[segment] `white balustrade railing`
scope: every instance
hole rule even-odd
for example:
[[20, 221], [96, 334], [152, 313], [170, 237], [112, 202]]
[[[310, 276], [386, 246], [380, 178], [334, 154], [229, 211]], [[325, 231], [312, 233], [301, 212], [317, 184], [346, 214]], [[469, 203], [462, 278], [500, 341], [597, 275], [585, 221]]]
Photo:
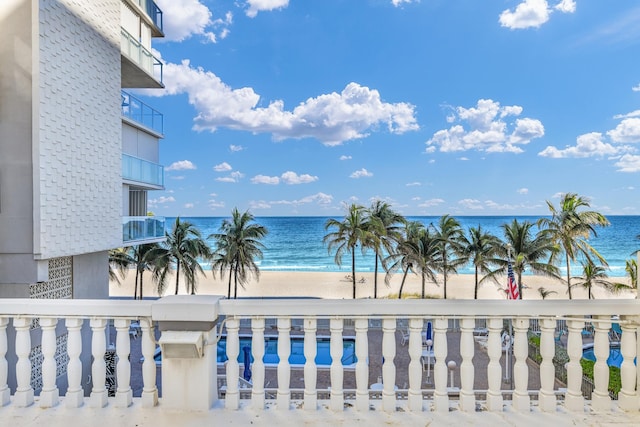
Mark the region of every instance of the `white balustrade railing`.
[[[238, 410], [246, 404], [263, 411], [271, 398], [278, 410], [291, 410], [293, 400], [300, 400], [305, 411], [316, 411], [321, 399], [332, 411], [342, 411], [349, 402], [357, 411], [368, 411], [375, 397], [381, 399], [381, 410], [394, 413], [400, 405], [413, 412], [429, 411], [448, 412], [453, 403], [462, 411], [475, 412], [479, 403], [491, 412], [502, 412], [506, 400], [516, 412], [529, 412], [534, 405], [541, 411], [556, 412], [561, 405], [568, 411], [584, 412], [587, 402], [594, 411], [612, 411], [614, 406], [608, 390], [609, 331], [613, 322], [621, 324], [622, 383], [617, 406], [625, 411], [639, 411], [640, 399], [637, 387], [640, 371], [634, 361], [638, 353], [639, 300], [576, 301], [510, 301], [366, 300], [262, 299], [228, 300], [210, 297], [195, 310], [189, 303], [204, 301], [199, 297], [182, 296], [173, 308], [171, 296], [158, 301], [35, 300], [11, 299], [0, 300], [0, 414], [4, 406], [51, 408], [62, 402], [70, 409], [86, 405], [96, 408], [129, 407], [138, 399], [143, 407], [176, 406], [158, 394], [154, 356], [159, 322], [171, 322], [161, 330], [190, 330], [201, 310], [208, 320], [219, 320], [215, 330], [226, 335], [225, 387], [223, 408]], [[593, 349], [596, 357], [593, 394], [590, 403], [581, 394], [583, 333], [587, 316], [594, 327]], [[566, 347], [568, 356], [566, 388], [558, 386], [554, 371], [555, 333], [560, 319], [567, 332]], [[240, 386], [240, 337], [250, 335], [253, 360], [250, 393]], [[56, 378], [56, 334], [67, 333], [66, 393], [61, 397]], [[106, 381], [107, 332], [111, 324], [115, 326], [116, 388], [114, 396], [109, 396]], [[480, 371], [476, 367], [480, 339], [474, 339], [478, 323], [485, 325], [486, 367], [485, 388], [474, 389]], [[540, 371], [531, 369], [528, 362], [529, 324], [535, 318], [540, 340]], [[433, 386], [424, 382], [424, 329], [427, 320], [432, 323], [432, 356], [428, 368], [433, 370]], [[316, 366], [317, 342], [321, 329], [328, 333], [330, 364], [326, 367]], [[40, 344], [42, 353], [41, 389], [33, 390], [31, 349]], [[277, 364], [265, 363], [265, 324], [277, 335]], [[90, 340], [91, 387], [83, 390], [83, 341]], [[141, 368], [141, 384], [132, 384], [132, 345], [138, 346], [144, 359]], [[293, 337], [303, 340], [304, 365], [300, 366], [289, 362]], [[398, 324], [408, 333], [408, 363], [397, 364], [400, 347]], [[512, 345], [513, 365], [504, 365], [502, 333], [513, 331]], [[348, 335], [355, 335], [355, 363], [344, 362], [343, 339]], [[372, 358], [377, 358], [381, 383], [374, 389], [370, 380]], [[163, 377], [179, 378], [171, 371], [187, 364], [167, 362], [162, 365]], [[292, 388], [292, 372], [302, 370], [304, 388]], [[143, 334], [136, 340], [130, 337], [131, 321], [137, 321]], [[380, 334], [381, 348], [370, 346], [370, 333]], [[328, 371], [328, 388], [319, 389], [319, 375]], [[204, 338], [204, 353], [216, 351], [211, 338]], [[459, 360], [458, 372], [450, 371], [447, 361]], [[269, 373], [278, 386], [269, 390], [266, 379]], [[408, 380], [400, 389], [396, 383], [401, 373]], [[198, 379], [198, 365], [192, 364], [189, 373]], [[504, 374], [513, 378], [510, 387], [503, 386]], [[34, 334], [34, 321], [38, 317], [41, 334]], [[345, 387], [347, 373], [355, 388]], [[531, 375], [539, 386], [532, 390], [530, 386]], [[215, 376], [202, 376], [204, 381], [216, 380]], [[449, 329], [453, 318], [457, 331]], [[381, 324], [381, 328], [371, 329], [370, 324]], [[16, 384], [8, 384], [10, 373]], [[451, 336], [457, 337], [453, 346]]]

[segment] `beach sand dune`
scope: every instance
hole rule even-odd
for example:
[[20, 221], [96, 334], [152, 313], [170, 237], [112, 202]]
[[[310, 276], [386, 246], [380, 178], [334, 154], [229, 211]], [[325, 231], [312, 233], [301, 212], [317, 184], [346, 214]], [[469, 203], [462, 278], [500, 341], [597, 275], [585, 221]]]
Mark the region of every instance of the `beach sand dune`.
[[[352, 284], [347, 272], [284, 272], [262, 271], [259, 280], [251, 280], [244, 288], [238, 287], [238, 297], [305, 297], [335, 299], [352, 299]], [[528, 299], [541, 299], [539, 287], [552, 292], [546, 299], [568, 299], [564, 282], [540, 276], [524, 276], [523, 285], [523, 298]], [[454, 275], [447, 278], [447, 293], [449, 299], [473, 299], [474, 287], [474, 275]], [[206, 271], [205, 276], [199, 275], [196, 291], [198, 295], [227, 295], [228, 278], [213, 277], [211, 271]], [[479, 286], [478, 299], [505, 299], [506, 276], [498, 283], [487, 281]], [[119, 283], [110, 282], [110, 297], [133, 297], [134, 289], [135, 271], [131, 270]], [[374, 273], [356, 273], [356, 298], [372, 298], [374, 293]], [[384, 274], [378, 274], [378, 298], [397, 297], [402, 278], [402, 274], [396, 274], [388, 286], [384, 282]], [[421, 296], [421, 282], [419, 276], [408, 274], [403, 291], [404, 296]], [[614, 298], [635, 298], [635, 291], [625, 291], [615, 295], [598, 286], [593, 291], [595, 299]], [[438, 283], [427, 282], [425, 288], [426, 296], [433, 298], [443, 298], [443, 276], [438, 276]], [[143, 296], [148, 297], [159, 297], [157, 289], [148, 273], [145, 278]], [[171, 275], [168, 280], [164, 295], [175, 294], [175, 275]], [[577, 287], [572, 290], [574, 299], [587, 299], [587, 290]], [[183, 278], [180, 277], [179, 294], [186, 294]], [[616, 277], [610, 281], [628, 283], [628, 278]]]

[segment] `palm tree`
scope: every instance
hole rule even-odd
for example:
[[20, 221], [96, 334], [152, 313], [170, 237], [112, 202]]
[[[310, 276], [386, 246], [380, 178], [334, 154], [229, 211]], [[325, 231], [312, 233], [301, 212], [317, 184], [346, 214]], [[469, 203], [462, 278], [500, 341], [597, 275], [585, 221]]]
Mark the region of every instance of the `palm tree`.
[[600, 285], [607, 289], [612, 289], [611, 283], [607, 280], [608, 278], [605, 267], [597, 265], [590, 261], [583, 261], [582, 264], [583, 271], [582, 276], [574, 277], [580, 281], [573, 284], [572, 287], [580, 286], [588, 290], [588, 299], [593, 299], [592, 289], [596, 285]]
[[[591, 207], [588, 200], [574, 193], [567, 193], [562, 196], [558, 207], [547, 201], [548, 208], [552, 214], [551, 218], [542, 218], [538, 220], [538, 225], [560, 249], [564, 252], [567, 271], [566, 276], [569, 299], [572, 299], [571, 287], [570, 263], [580, 256], [586, 258], [588, 263], [592, 261], [591, 256], [595, 256], [600, 263], [606, 267], [607, 263], [604, 259], [587, 241], [590, 236], [597, 236], [596, 226], [608, 226], [609, 222], [604, 215], [595, 211], [582, 211], [578, 209]], [[552, 263], [558, 252], [553, 252], [551, 259]]]
[[625, 271], [630, 279], [630, 287], [633, 288], [637, 288], [638, 276], [637, 272], [638, 274], [637, 261], [634, 259], [628, 259], [630, 260], [626, 260], [625, 267]]
[[513, 259], [513, 271], [517, 278], [520, 298], [523, 299], [523, 274], [528, 268], [535, 274], [559, 279], [558, 268], [554, 265], [545, 261], [557, 249], [551, 240], [544, 234], [539, 232], [534, 235], [533, 229], [534, 224], [528, 221], [520, 222], [515, 218], [511, 223], [502, 224], [504, 239], [502, 245], [497, 248], [497, 256], [490, 262], [499, 267], [486, 276], [497, 281], [496, 277], [506, 275], [507, 265]]
[[171, 265], [175, 264], [176, 275], [175, 290], [177, 296], [179, 289], [179, 279], [181, 274], [185, 277], [186, 293], [195, 294], [197, 278], [197, 273], [205, 274], [199, 262], [200, 259], [207, 259], [210, 255], [210, 249], [201, 235], [200, 231], [191, 223], [187, 221], [182, 221], [177, 217], [171, 231], [166, 233], [166, 240], [163, 247], [167, 250], [168, 261], [164, 269], [169, 269]]
[[435, 231], [435, 238], [438, 243], [438, 270], [443, 274], [444, 292], [444, 299], [447, 299], [447, 278], [449, 274], [455, 274], [458, 268], [466, 263], [464, 251], [465, 247], [464, 242], [464, 233], [458, 221], [454, 218], [448, 215], [444, 215], [440, 218], [437, 226], [432, 226]]
[[442, 267], [438, 257], [442, 255], [442, 246], [440, 241], [430, 228], [424, 228], [418, 232], [417, 240], [411, 241], [407, 244], [410, 253], [409, 258], [412, 262], [416, 270], [420, 272], [421, 278], [421, 298], [425, 299], [425, 287], [427, 278], [432, 282], [437, 283], [436, 273]]
[[254, 216], [248, 211], [240, 213], [237, 208], [233, 208], [231, 219], [224, 219], [217, 233], [212, 234], [207, 238], [214, 239], [215, 247], [212, 257], [212, 271], [219, 271], [223, 278], [225, 271], [229, 270], [228, 298], [231, 298], [231, 285], [233, 276], [234, 290], [234, 299], [237, 298], [238, 283], [243, 287], [253, 275], [259, 280], [259, 268], [256, 263], [256, 259], [262, 259], [265, 246], [261, 241], [268, 233], [267, 228], [254, 222]]
[[370, 232], [371, 236], [368, 246], [374, 250], [375, 254], [374, 279], [374, 298], [377, 298], [378, 262], [380, 261], [386, 269], [383, 257], [382, 252], [391, 253], [394, 247], [402, 239], [400, 226], [406, 222], [405, 218], [401, 215], [393, 211], [388, 203], [379, 200], [375, 200], [367, 212], [371, 226]]
[[402, 299], [402, 293], [406, 278], [409, 272], [415, 273], [414, 265], [418, 262], [417, 258], [420, 236], [425, 230], [423, 224], [418, 221], [409, 221], [404, 224], [404, 228], [401, 233], [401, 239], [393, 251], [385, 258], [384, 263], [387, 267], [387, 273], [385, 276], [385, 283], [388, 284], [396, 271], [403, 271], [403, 274], [398, 295], [398, 299]]
[[471, 260], [474, 266], [474, 299], [478, 299], [478, 291], [479, 279], [479, 274], [485, 274], [490, 273], [490, 265], [497, 252], [500, 245], [500, 240], [489, 232], [483, 231], [480, 225], [477, 228], [471, 226], [468, 231], [469, 236], [468, 240], [465, 236], [465, 246], [464, 251], [467, 258]]
[[166, 249], [155, 243], [143, 244], [132, 247], [130, 251], [131, 263], [136, 269], [136, 273], [134, 289], [134, 299], [138, 298], [138, 288], [139, 290], [139, 299], [143, 299], [143, 282], [144, 272], [148, 271], [152, 273], [153, 282], [156, 283], [158, 295], [163, 295], [166, 283], [165, 280], [168, 261]]
[[125, 278], [128, 271], [132, 264], [132, 259], [129, 253], [130, 249], [128, 246], [123, 248], [111, 249], [108, 254], [109, 260], [109, 279], [119, 284], [121, 283], [120, 280]]
[[363, 206], [355, 204], [351, 204], [345, 217], [341, 222], [332, 218], [326, 221], [324, 230], [335, 229], [337, 230], [330, 232], [324, 236], [323, 243], [327, 244], [329, 254], [334, 248], [336, 251], [334, 259], [338, 266], [342, 266], [342, 258], [345, 253], [351, 254], [351, 278], [353, 289], [353, 298], [356, 299], [356, 281], [355, 258], [355, 249], [360, 243], [363, 254], [366, 250], [367, 244], [371, 241], [369, 221], [367, 219], [366, 210]]
[[549, 295], [553, 294], [557, 294], [557, 292], [553, 290], [548, 290], [543, 287], [537, 288], [540, 295], [543, 300], [547, 298]]

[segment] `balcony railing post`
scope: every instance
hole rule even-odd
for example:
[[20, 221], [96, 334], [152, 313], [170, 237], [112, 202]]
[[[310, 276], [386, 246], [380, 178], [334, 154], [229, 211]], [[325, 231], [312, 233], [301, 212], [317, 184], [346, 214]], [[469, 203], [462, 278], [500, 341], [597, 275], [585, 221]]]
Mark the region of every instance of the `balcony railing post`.
[[500, 359], [502, 354], [500, 334], [503, 326], [503, 318], [490, 317], [487, 321], [488, 334], [487, 345], [487, 349], [489, 360], [487, 371], [488, 382], [487, 405], [489, 411], [500, 412], [503, 410], [503, 399], [501, 391], [501, 387], [502, 369], [500, 363]]
[[59, 319], [52, 317], [44, 317], [40, 319], [40, 324], [42, 331], [42, 344], [41, 346], [43, 355], [42, 370], [42, 389], [40, 395], [40, 400], [39, 404], [41, 408], [50, 408], [58, 405], [59, 401], [59, 391], [56, 385], [56, 362], [55, 358], [56, 348], [56, 333], [55, 329]]
[[29, 356], [31, 348], [31, 339], [30, 335], [31, 317], [18, 316], [14, 318], [13, 323], [16, 330], [16, 336], [15, 349], [18, 360], [16, 364], [16, 375], [17, 385], [14, 397], [14, 404], [18, 407], [27, 407], [33, 404], [34, 400], [34, 391], [31, 386], [31, 371], [32, 365]]
[[306, 361], [304, 367], [304, 381], [305, 385], [304, 394], [304, 410], [313, 411], [317, 410], [317, 367], [315, 361], [317, 350], [317, 339], [316, 335], [317, 327], [317, 320], [313, 317], [308, 317], [304, 319], [304, 354]]
[[8, 381], [8, 363], [6, 359], [6, 355], [8, 348], [8, 343], [6, 330], [9, 319], [5, 317], [0, 317], [0, 408], [9, 404], [10, 400], [10, 392], [7, 381]]
[[367, 333], [368, 329], [368, 319], [364, 318], [359, 318], [355, 320], [356, 341], [355, 346], [356, 357], [357, 359], [355, 370], [356, 380], [356, 408], [360, 411], [369, 411], [369, 369], [367, 359], [369, 354]]
[[395, 318], [384, 318], [383, 323], [382, 354], [384, 362], [382, 367], [383, 373], [383, 387], [382, 398], [383, 410], [387, 412], [393, 412], [396, 408], [396, 394], [395, 390], [396, 386], [396, 367], [394, 363], [394, 359], [396, 354], [396, 340], [395, 335], [397, 322]]
[[131, 322], [127, 319], [115, 319], [114, 324], [117, 332], [116, 339], [116, 345], [117, 363], [116, 367], [117, 377], [117, 388], [116, 393], [115, 406], [123, 408], [129, 407], [132, 403], [133, 394], [130, 385], [131, 370], [130, 361], [130, 338], [129, 331]]
[[409, 409], [415, 412], [421, 412], [423, 409], [423, 399], [421, 387], [422, 379], [422, 365], [421, 361], [422, 353], [422, 333], [424, 322], [423, 318], [409, 318], [409, 349], [410, 361], [408, 369], [409, 379], [408, 401]]
[[256, 316], [252, 318], [251, 322], [252, 334], [252, 344], [251, 346], [254, 359], [252, 373], [252, 404], [255, 409], [264, 409], [265, 405], [265, 368], [263, 359], [265, 352], [265, 342], [264, 338], [265, 324], [265, 318]]
[[553, 363], [553, 358], [555, 354], [555, 344], [553, 335], [556, 327], [556, 320], [546, 318], [540, 320], [541, 332], [541, 345], [540, 345], [542, 360], [540, 367], [540, 382], [541, 386], [538, 399], [541, 410], [548, 412], [556, 412], [556, 399], [553, 388], [555, 380], [555, 371]]
[[108, 395], [106, 387], [106, 364], [105, 360], [106, 346], [106, 330], [107, 320], [103, 318], [92, 318], [90, 322], [92, 333], [92, 347], [91, 345], [93, 359], [92, 366], [92, 381], [93, 385], [90, 397], [90, 406], [96, 408], [106, 407]]
[[227, 333], [226, 344], [226, 354], [228, 359], [226, 362], [226, 378], [227, 386], [225, 397], [225, 405], [226, 409], [237, 410], [239, 407], [239, 365], [238, 361], [239, 351], [239, 319], [231, 317], [227, 319], [226, 324]]
[[618, 395], [618, 403], [621, 409], [628, 411], [637, 411], [639, 408], [639, 399], [636, 390], [636, 368], [633, 361], [635, 356], [637, 343], [636, 330], [636, 325], [630, 322], [632, 319], [626, 318], [622, 318], [628, 322], [621, 323], [622, 332], [620, 340], [620, 349], [623, 359], [620, 369], [621, 385], [621, 389]]
[[290, 379], [291, 373], [289, 359], [291, 348], [290, 332], [291, 328], [291, 319], [288, 317], [282, 317], [277, 319], [278, 336], [277, 347], [277, 352], [279, 359], [277, 370], [278, 389], [277, 390], [277, 408], [280, 410], [289, 410], [291, 398], [290, 393]]
[[581, 391], [582, 377], [582, 368], [580, 362], [582, 355], [582, 331], [584, 327], [584, 321], [578, 320], [569, 320], [567, 323], [569, 333], [567, 341], [567, 351], [569, 358], [569, 362], [567, 368], [567, 392], [565, 398], [565, 406], [567, 410], [578, 412], [584, 412], [584, 398]]
[[446, 359], [448, 351], [447, 346], [447, 339], [446, 335], [448, 327], [448, 319], [443, 317], [434, 319], [434, 341], [433, 345], [435, 358], [434, 373], [434, 377], [435, 387], [433, 401], [434, 399], [435, 410], [439, 412], [449, 412], [449, 400], [447, 390], [447, 368]]
[[[611, 399], [608, 392], [609, 372], [609, 368], [607, 362], [609, 355], [609, 331], [611, 327], [610, 316], [595, 316], [599, 320], [594, 320], [595, 331], [594, 344], [594, 353], [596, 357], [596, 362], [594, 366], [594, 382], [595, 388], [592, 395], [592, 408], [597, 411], [611, 411]], [[605, 321], [598, 321], [602, 319]]]
[[515, 386], [515, 390], [513, 394], [513, 405], [516, 410], [523, 412], [530, 412], [530, 399], [527, 388], [528, 386], [528, 367], [527, 363], [528, 353], [528, 343], [527, 332], [529, 325], [529, 320], [526, 318], [516, 318], [513, 320], [514, 336], [514, 347], [513, 351], [515, 358], [515, 362], [513, 366], [513, 379]]
[[475, 327], [475, 318], [463, 318], [460, 323], [461, 328], [460, 347], [460, 351], [462, 358], [460, 369], [461, 388], [460, 393], [460, 405], [462, 410], [468, 412], [474, 412], [476, 408], [475, 396], [473, 387], [475, 374], [474, 366], [472, 361], [474, 354], [474, 350], [473, 331]]
[[344, 401], [343, 382], [344, 374], [342, 362], [343, 350], [343, 339], [342, 335], [344, 322], [342, 318], [332, 318], [330, 321], [330, 353], [332, 361], [330, 368], [331, 389], [330, 396], [330, 408], [334, 411], [342, 411], [344, 408]]
[[158, 403], [158, 390], [156, 384], [156, 366], [154, 358], [154, 354], [156, 346], [156, 342], [153, 325], [150, 318], [143, 318], [138, 321], [142, 331], [141, 348], [144, 359], [142, 368], [143, 384], [143, 390], [141, 396], [142, 402], [142, 406], [146, 408], [155, 407]]

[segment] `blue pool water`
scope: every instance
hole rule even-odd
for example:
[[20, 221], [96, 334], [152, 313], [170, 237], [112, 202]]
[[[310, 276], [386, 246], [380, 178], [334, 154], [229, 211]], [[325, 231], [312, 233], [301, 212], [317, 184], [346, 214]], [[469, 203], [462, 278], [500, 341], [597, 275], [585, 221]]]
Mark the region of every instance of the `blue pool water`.
[[[620, 350], [620, 346], [610, 346], [609, 358], [608, 356], [607, 361], [608, 366], [612, 366], [620, 368], [623, 361], [623, 357]], [[583, 358], [592, 361], [596, 362], [596, 357], [594, 351], [592, 347], [583, 350]]]
[[[317, 353], [315, 359], [315, 363], [320, 366], [330, 366], [332, 361], [330, 353], [330, 339], [327, 337], [317, 337]], [[291, 352], [288, 360], [291, 365], [303, 365], [306, 361], [304, 354], [304, 338], [291, 337]], [[275, 335], [274, 337], [265, 337], [265, 353], [263, 359], [264, 364], [277, 364], [280, 360], [277, 353], [277, 345], [278, 339]], [[352, 338], [343, 338], [343, 354], [341, 359], [342, 365], [350, 365], [356, 363], [355, 348], [355, 340]], [[228, 360], [226, 353], [226, 341], [225, 337], [221, 337], [217, 345], [217, 359], [218, 363], [222, 363]], [[247, 346], [251, 347], [251, 336], [241, 336], [240, 339], [238, 362], [243, 363], [244, 356], [242, 351], [243, 347]], [[253, 364], [253, 355], [251, 361]]]

